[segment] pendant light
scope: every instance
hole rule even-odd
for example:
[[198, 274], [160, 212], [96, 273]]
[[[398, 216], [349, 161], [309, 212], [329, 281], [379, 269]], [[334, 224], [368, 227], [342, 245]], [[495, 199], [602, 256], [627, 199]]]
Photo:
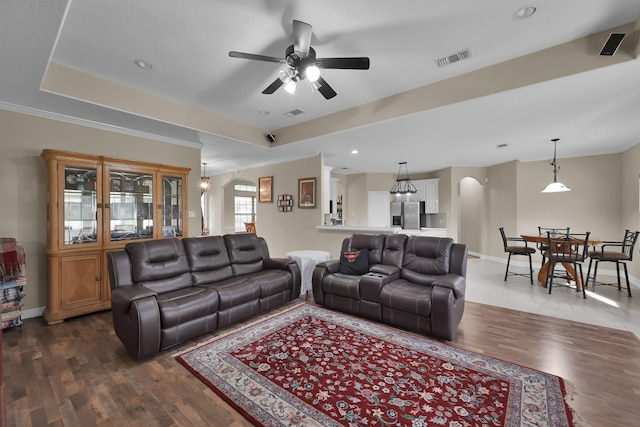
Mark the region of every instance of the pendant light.
[[544, 190], [542, 190], [543, 193], [547, 193], [564, 192], [570, 191], [570, 189], [560, 182], [557, 181], [557, 174], [560, 168], [557, 163], [556, 153], [556, 149], [558, 138], [550, 140], [554, 143], [554, 156], [550, 163], [553, 167], [553, 182], [546, 186]]
[[210, 189], [210, 186], [209, 177], [206, 176], [206, 173], [205, 168], [207, 163], [202, 163], [203, 167], [203, 168], [200, 187], [201, 187], [201, 194], [205, 193], [206, 192]]
[[[407, 166], [407, 162], [399, 162], [399, 168], [397, 177], [396, 182], [390, 191], [390, 194], [395, 196], [404, 195], [408, 195], [417, 193], [417, 188], [410, 182]], [[403, 168], [404, 170], [404, 177], [403, 174]]]

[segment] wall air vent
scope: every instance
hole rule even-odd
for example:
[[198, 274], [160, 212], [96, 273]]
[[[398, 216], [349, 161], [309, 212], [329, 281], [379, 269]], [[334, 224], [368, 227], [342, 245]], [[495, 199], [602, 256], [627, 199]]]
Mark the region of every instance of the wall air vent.
[[283, 113], [285, 116], [290, 117], [294, 117], [301, 114], [305, 113], [303, 110], [299, 109], [294, 109], [294, 110], [287, 112]]
[[466, 49], [462, 50], [447, 56], [440, 59], [435, 60], [437, 67], [443, 67], [462, 60], [472, 57], [472, 51], [470, 47]]
[[502, 144], [497, 144], [496, 147], [498, 149], [500, 149], [508, 147], [509, 144], [505, 143], [500, 143]]

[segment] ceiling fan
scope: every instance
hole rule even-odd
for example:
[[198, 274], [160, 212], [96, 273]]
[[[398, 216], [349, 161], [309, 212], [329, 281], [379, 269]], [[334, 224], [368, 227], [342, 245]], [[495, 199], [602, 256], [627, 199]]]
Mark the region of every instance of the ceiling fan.
[[358, 69], [365, 70], [369, 69], [370, 62], [368, 57], [326, 58], [316, 58], [315, 50], [310, 46], [312, 33], [312, 25], [301, 21], [293, 20], [293, 44], [286, 49], [285, 57], [281, 58], [233, 51], [229, 51], [229, 56], [239, 58], [287, 64], [288, 68], [279, 71], [278, 78], [261, 92], [265, 94], [272, 94], [284, 84], [288, 93], [294, 93], [297, 81], [306, 79], [328, 100], [338, 95], [320, 75], [320, 69]]

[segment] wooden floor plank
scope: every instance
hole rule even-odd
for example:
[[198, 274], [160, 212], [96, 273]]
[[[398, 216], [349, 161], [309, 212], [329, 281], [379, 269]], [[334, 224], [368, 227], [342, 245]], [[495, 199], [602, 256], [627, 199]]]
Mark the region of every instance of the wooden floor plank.
[[[22, 328], [5, 331], [3, 338], [4, 379], [6, 387], [8, 426], [113, 426], [132, 425], [155, 426], [208, 426], [212, 424], [239, 427], [252, 425], [173, 359], [172, 354], [211, 337], [204, 336], [141, 362], [132, 361], [113, 332], [111, 315], [109, 311], [68, 320], [58, 325], [46, 326], [41, 318], [26, 320]], [[640, 415], [640, 341], [632, 333], [468, 302], [457, 336], [451, 345], [564, 377], [573, 396], [572, 405], [582, 419], [593, 426], [635, 426]]]

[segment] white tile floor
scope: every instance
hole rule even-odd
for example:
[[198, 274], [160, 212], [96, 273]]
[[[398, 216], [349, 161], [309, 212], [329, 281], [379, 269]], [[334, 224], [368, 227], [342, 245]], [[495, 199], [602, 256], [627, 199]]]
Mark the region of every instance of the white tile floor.
[[[582, 292], [576, 292], [572, 288], [561, 286], [554, 286], [551, 294], [535, 280], [540, 266], [534, 264], [534, 286], [531, 285], [528, 278], [519, 276], [509, 276], [505, 283], [504, 278], [506, 264], [486, 259], [473, 258], [468, 260], [467, 289], [466, 300], [475, 302], [591, 324], [630, 331], [640, 338], [640, 288], [631, 284], [632, 298], [628, 297], [626, 289], [619, 291], [614, 286], [597, 286], [594, 294], [587, 290], [587, 300], [583, 299]], [[599, 270], [598, 279], [607, 282], [616, 282], [615, 276], [600, 275]], [[510, 266], [513, 271], [526, 273], [528, 267], [515, 266]], [[583, 268], [586, 278], [588, 262]], [[624, 276], [622, 272], [622, 280], [624, 285]]]

